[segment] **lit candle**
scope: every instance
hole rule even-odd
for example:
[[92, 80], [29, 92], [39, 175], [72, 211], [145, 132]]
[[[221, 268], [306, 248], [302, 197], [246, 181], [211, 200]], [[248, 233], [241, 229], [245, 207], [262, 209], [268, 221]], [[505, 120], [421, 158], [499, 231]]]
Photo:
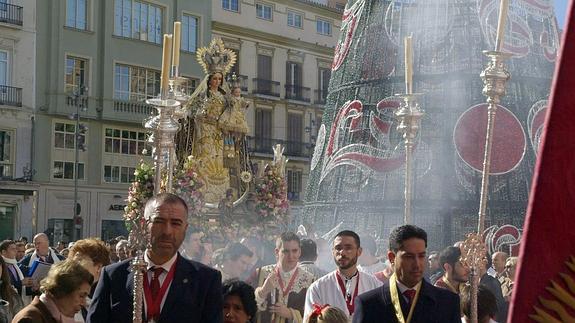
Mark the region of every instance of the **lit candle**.
[[412, 37], [408, 36], [404, 38], [405, 62], [405, 75], [406, 93], [411, 95], [412, 91], [412, 79], [413, 75], [412, 68], [413, 61], [412, 48]]
[[181, 33], [181, 22], [177, 21], [178, 22], [174, 22], [173, 43], [173, 54], [172, 65], [177, 67], [179, 66], [180, 56]]
[[172, 44], [172, 35], [164, 34], [163, 43], [162, 69], [161, 74], [161, 85], [160, 89], [162, 97], [168, 91], [169, 85], [169, 76], [171, 56]]
[[495, 51], [500, 51], [502, 46], [504, 35], [505, 27], [507, 16], [509, 4], [509, 0], [501, 0], [500, 4], [498, 22], [497, 28], [496, 43]]

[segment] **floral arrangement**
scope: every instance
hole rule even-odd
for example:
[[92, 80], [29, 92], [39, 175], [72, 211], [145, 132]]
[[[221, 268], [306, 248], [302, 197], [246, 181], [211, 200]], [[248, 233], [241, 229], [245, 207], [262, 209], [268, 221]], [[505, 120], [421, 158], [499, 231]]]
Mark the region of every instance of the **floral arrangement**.
[[268, 165], [260, 178], [259, 177], [255, 188], [256, 194], [256, 204], [255, 208], [258, 215], [265, 219], [270, 220], [278, 219], [285, 220], [289, 207], [287, 195], [287, 183], [280, 169], [281, 165]]
[[184, 199], [188, 207], [188, 216], [199, 216], [202, 214], [205, 203], [202, 192], [199, 190], [205, 185], [203, 182], [197, 172], [197, 163], [193, 158], [193, 156], [189, 156], [184, 163], [182, 170], [178, 171], [174, 179], [173, 189], [173, 193]]
[[134, 180], [129, 189], [127, 204], [124, 210], [124, 218], [127, 224], [129, 230], [132, 225], [139, 225], [140, 227], [145, 226], [144, 209], [146, 202], [154, 195], [154, 168], [143, 161], [140, 161], [140, 163], [136, 168], [134, 175]]

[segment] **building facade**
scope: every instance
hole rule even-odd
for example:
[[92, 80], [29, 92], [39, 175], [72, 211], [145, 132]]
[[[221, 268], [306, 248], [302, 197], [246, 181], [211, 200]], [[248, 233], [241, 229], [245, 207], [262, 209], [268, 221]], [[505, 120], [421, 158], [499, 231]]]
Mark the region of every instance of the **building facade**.
[[275, 0], [271, 1], [249, 0], [212, 0], [212, 36], [222, 38], [226, 46], [236, 52], [238, 59], [233, 71], [242, 78], [243, 94], [251, 103], [245, 115], [250, 129], [248, 144], [252, 159], [270, 161], [273, 157], [272, 145], [279, 143], [285, 146], [285, 155], [290, 159], [287, 165], [288, 197], [291, 202], [292, 217], [297, 217], [309, 173], [309, 165], [321, 119], [329, 82], [333, 53], [339, 34], [342, 10], [323, 3], [301, 0]]
[[[59, 1], [38, 1], [38, 24], [36, 76], [38, 81], [35, 98], [38, 107], [34, 140], [34, 181], [39, 187], [36, 226], [23, 233], [46, 232], [53, 241], [70, 241], [74, 238], [98, 236], [104, 239], [126, 234], [122, 216], [129, 185], [133, 178], [134, 169], [141, 160], [150, 160], [151, 150], [147, 142], [147, 134], [142, 122], [154, 111], [144, 100], [159, 94], [163, 33], [173, 33], [173, 21], [182, 21], [182, 40], [180, 74], [191, 79], [187, 88], [192, 91], [203, 72], [195, 60], [196, 50], [211, 40], [211, 2], [202, 0], [113, 0], [107, 1], [85, 0], [63, 0]], [[77, 176], [77, 208], [74, 207], [74, 191]]]
[[37, 225], [32, 220], [36, 211], [37, 185], [31, 182], [33, 147], [31, 143], [34, 129], [35, 91], [36, 76], [34, 71], [36, 55], [36, 0], [19, 0], [8, 2], [4, 1], [0, 2], [0, 239], [13, 238], [28, 230], [25, 229]]

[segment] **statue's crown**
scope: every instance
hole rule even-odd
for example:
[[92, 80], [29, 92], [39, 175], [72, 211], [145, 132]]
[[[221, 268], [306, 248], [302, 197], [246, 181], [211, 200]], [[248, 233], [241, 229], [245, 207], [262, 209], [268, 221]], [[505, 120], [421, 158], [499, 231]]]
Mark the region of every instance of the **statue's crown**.
[[224, 47], [223, 41], [219, 38], [215, 38], [210, 42], [209, 46], [198, 49], [197, 54], [197, 59], [199, 63], [203, 68], [206, 73], [211, 74], [216, 72], [220, 72], [224, 75], [228, 73], [236, 61], [236, 54], [231, 50]]

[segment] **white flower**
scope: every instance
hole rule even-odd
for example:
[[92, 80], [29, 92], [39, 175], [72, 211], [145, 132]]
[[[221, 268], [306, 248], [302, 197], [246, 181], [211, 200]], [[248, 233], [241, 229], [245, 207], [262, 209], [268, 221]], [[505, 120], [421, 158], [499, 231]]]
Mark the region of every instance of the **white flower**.
[[251, 173], [247, 171], [243, 171], [240, 176], [241, 180], [245, 183], [247, 183], [251, 181], [252, 179], [252, 175]]

